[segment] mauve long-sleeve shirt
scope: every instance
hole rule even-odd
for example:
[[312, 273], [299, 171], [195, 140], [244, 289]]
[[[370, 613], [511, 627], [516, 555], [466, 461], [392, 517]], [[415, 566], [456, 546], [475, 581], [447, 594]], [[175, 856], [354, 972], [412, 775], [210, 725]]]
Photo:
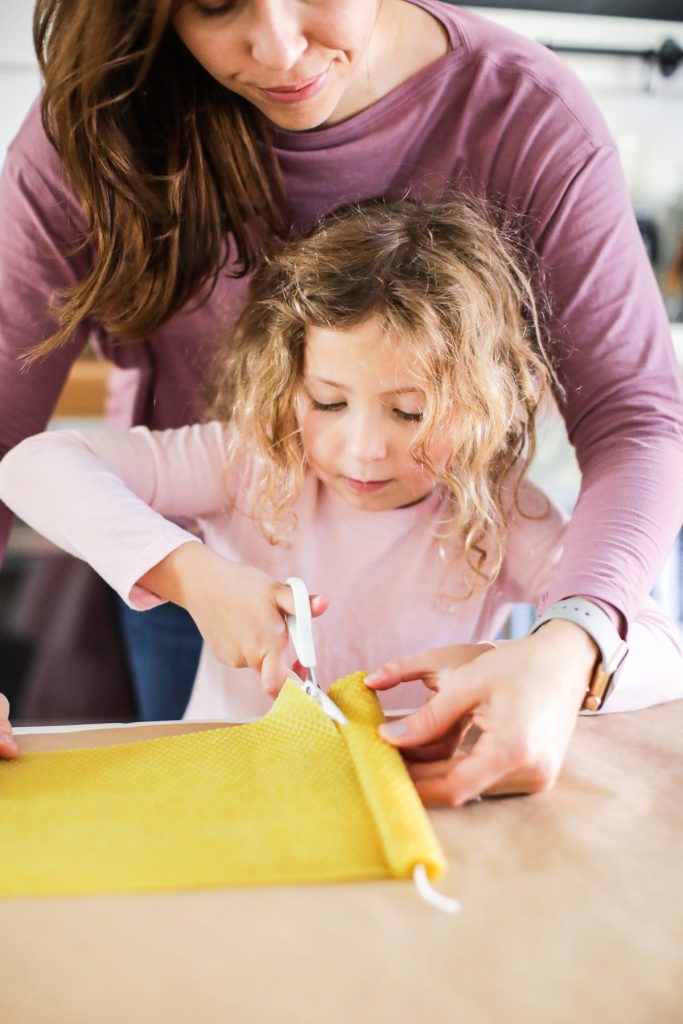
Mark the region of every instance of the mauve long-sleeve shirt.
[[[596, 599], [631, 620], [653, 583], [683, 519], [683, 399], [665, 311], [637, 229], [615, 146], [593, 101], [571, 71], [549, 51], [467, 11], [432, 0], [416, 0], [444, 25], [450, 39], [449, 52], [362, 112], [340, 124], [303, 133], [271, 131], [287, 189], [293, 232], [300, 233], [339, 203], [388, 193], [430, 198], [456, 187], [474, 188], [523, 217], [528, 237], [540, 260], [551, 305], [549, 350], [565, 393], [559, 399], [582, 472], [581, 490], [556, 573], [538, 602], [541, 608], [572, 593]], [[197, 420], [201, 377], [209, 349], [228, 333], [245, 300], [247, 282], [222, 276], [209, 302], [176, 316], [142, 343], [119, 345], [96, 323], [84, 323], [69, 343], [24, 374], [16, 358], [52, 331], [46, 303], [53, 290], [82, 279], [91, 256], [87, 248], [73, 253], [84, 223], [78, 201], [64, 181], [57, 156], [46, 139], [34, 107], [10, 148], [0, 185], [0, 454], [45, 426], [74, 359], [91, 335], [105, 358], [140, 371], [131, 422], [165, 429]], [[0, 539], [7, 534], [10, 513], [3, 513]]]

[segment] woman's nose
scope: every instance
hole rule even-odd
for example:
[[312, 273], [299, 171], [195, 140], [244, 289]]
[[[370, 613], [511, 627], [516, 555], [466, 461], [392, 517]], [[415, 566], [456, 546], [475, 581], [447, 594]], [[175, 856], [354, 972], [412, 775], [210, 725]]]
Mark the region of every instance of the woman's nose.
[[300, 4], [294, 0], [255, 0], [251, 31], [251, 48], [253, 59], [263, 66], [273, 70], [286, 71], [294, 67], [308, 47], [308, 41], [304, 33], [300, 11]]

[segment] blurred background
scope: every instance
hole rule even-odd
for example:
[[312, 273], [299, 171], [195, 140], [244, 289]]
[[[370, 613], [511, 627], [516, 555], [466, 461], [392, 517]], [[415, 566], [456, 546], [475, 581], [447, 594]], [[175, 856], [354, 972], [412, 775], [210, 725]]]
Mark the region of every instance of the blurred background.
[[[642, 235], [666, 303], [679, 362], [683, 363], [683, 0], [519, 0], [505, 4], [483, 2], [472, 7], [486, 17], [552, 47], [573, 67], [596, 99], [616, 139]], [[13, 702], [16, 721], [91, 721], [124, 720], [134, 715], [127, 691], [126, 670], [106, 622], [107, 612], [86, 574], [17, 522], [0, 576], [0, 688]], [[0, 0], [0, 160], [41, 87], [31, 39], [32, 0]], [[559, 416], [550, 411], [541, 427], [539, 453], [532, 474], [570, 511], [578, 488], [578, 471]], [[100, 421], [106, 398], [107, 366], [86, 354], [74, 369], [52, 425], [88, 425]], [[657, 586], [657, 596], [683, 625], [683, 584], [679, 541]], [[515, 636], [527, 630], [532, 610], [522, 606], [513, 615], [507, 633]], [[110, 672], [117, 681], [94, 694], [88, 681]], [[54, 705], [51, 692], [71, 693], [70, 706]], [[68, 676], [68, 685], [54, 686]]]

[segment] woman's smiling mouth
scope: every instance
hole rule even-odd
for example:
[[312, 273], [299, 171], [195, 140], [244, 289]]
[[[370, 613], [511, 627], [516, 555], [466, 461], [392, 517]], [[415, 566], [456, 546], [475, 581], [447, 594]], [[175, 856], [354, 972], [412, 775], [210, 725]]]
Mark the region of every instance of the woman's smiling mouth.
[[309, 80], [281, 87], [273, 88], [257, 87], [262, 94], [274, 102], [284, 104], [298, 103], [311, 98], [318, 94], [326, 84], [329, 67], [320, 74]]

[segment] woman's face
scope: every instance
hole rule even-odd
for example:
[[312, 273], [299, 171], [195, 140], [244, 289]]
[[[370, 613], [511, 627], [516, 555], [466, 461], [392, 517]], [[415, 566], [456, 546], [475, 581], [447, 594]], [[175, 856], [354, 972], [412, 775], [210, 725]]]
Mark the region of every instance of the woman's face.
[[306, 130], [345, 119], [371, 103], [370, 86], [372, 58], [376, 51], [381, 0], [200, 0], [184, 0], [173, 18], [173, 25], [181, 40], [204, 68], [226, 88], [244, 97], [277, 126], [291, 130]]

